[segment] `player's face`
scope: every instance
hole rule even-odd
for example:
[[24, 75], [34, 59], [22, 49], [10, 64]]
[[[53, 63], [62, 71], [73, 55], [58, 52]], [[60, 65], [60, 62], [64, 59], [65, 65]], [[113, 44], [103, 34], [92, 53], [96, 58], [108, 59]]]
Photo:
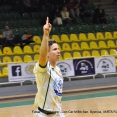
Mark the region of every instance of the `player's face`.
[[51, 60], [55, 62], [59, 60], [60, 55], [60, 51], [57, 44], [55, 43], [51, 45], [48, 53], [49, 60]]

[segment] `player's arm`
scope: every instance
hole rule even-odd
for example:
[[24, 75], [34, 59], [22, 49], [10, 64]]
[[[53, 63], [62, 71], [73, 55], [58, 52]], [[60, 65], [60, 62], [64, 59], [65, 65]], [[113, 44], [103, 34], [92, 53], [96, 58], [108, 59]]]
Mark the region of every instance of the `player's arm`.
[[38, 62], [40, 66], [46, 66], [47, 60], [48, 46], [49, 34], [51, 30], [52, 25], [49, 23], [49, 19], [47, 16], [46, 23], [43, 27], [43, 34], [42, 41], [40, 49], [40, 54], [39, 61]]

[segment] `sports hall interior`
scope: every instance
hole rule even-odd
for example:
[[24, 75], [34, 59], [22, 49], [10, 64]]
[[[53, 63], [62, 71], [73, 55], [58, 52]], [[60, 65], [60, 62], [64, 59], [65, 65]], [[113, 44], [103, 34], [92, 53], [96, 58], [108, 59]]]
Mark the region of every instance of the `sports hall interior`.
[[[8, 64], [18, 64], [36, 62], [39, 57], [39, 52], [43, 34], [43, 22], [40, 20], [45, 20], [48, 15], [48, 11], [32, 12], [30, 13], [32, 14], [24, 13], [23, 12], [22, 16], [17, 12], [12, 11], [12, 6], [8, 5], [0, 5], [0, 37], [2, 37], [2, 33], [4, 29], [5, 24], [9, 25], [10, 29], [12, 30], [14, 34], [20, 34], [24, 32], [28, 34], [33, 34], [32, 40], [35, 41], [29, 44], [30, 45], [25, 45], [23, 50], [18, 43], [15, 47], [5, 47], [3, 48], [0, 44], [0, 117], [33, 117], [34, 108], [33, 106], [35, 95], [37, 91], [36, 84], [35, 80], [20, 81], [14, 82], [9, 82], [8, 77]], [[84, 8], [90, 10], [93, 15], [94, 8], [96, 8], [98, 4], [102, 4], [106, 12], [107, 24], [92, 24], [91, 18], [85, 18], [84, 22], [77, 16], [76, 21], [73, 25], [65, 25], [57, 26], [53, 25], [51, 30], [50, 37], [56, 40], [59, 46], [61, 53], [60, 60], [72, 59], [77, 58], [88, 58], [92, 57], [97, 58], [103, 56], [115, 56], [115, 65], [117, 68], [117, 5], [116, 1], [110, 0], [89, 0], [89, 3]], [[69, 117], [117, 117], [117, 103], [116, 105], [117, 97], [117, 72], [113, 73], [88, 75], [69, 77], [64, 77], [63, 93], [62, 104], [65, 115]]]

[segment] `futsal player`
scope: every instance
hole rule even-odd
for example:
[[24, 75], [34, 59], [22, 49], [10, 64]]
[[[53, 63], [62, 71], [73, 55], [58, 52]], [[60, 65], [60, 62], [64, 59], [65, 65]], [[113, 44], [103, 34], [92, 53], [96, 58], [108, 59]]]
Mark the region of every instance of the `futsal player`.
[[55, 40], [51, 39], [49, 39], [49, 36], [52, 26], [49, 22], [49, 18], [47, 16], [46, 23], [43, 27], [43, 32], [42, 43], [41, 43], [39, 59], [34, 68], [34, 73], [36, 77], [37, 89], [38, 90], [36, 95], [35, 97], [35, 101], [34, 105], [35, 105], [37, 109], [34, 113], [34, 117], [65, 117], [61, 110], [61, 100], [62, 96], [63, 78], [60, 70], [56, 65], [56, 63], [59, 59], [60, 55], [60, 51], [57, 44]]

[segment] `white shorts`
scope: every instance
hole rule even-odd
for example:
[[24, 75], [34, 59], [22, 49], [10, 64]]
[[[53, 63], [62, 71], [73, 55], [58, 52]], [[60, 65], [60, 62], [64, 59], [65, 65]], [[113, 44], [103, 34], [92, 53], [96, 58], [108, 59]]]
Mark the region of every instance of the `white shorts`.
[[49, 114], [49, 115], [43, 113], [38, 110], [36, 112], [35, 110], [33, 117], [65, 117], [64, 113]]

